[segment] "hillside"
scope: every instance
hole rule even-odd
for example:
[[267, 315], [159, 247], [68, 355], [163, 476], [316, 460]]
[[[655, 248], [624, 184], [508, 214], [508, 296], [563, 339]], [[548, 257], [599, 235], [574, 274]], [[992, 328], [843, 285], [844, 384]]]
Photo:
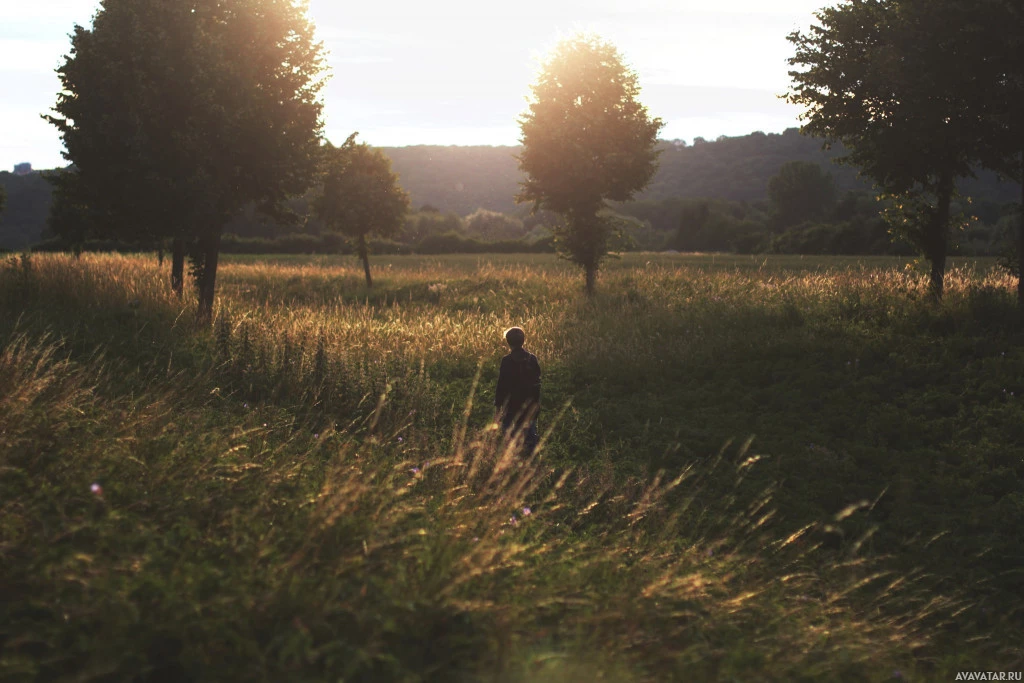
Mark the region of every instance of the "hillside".
[[[829, 151], [823, 150], [821, 140], [800, 135], [795, 127], [780, 134], [756, 132], [746, 136], [726, 137], [706, 142], [698, 138], [692, 146], [679, 141], [663, 141], [660, 168], [646, 190], [637, 199], [656, 201], [671, 198], [708, 198], [753, 202], [765, 200], [768, 181], [786, 161], [800, 160], [816, 162], [829, 169], [840, 192], [870, 187], [858, 177], [855, 168], [831, 163], [843, 151], [840, 145]], [[521, 176], [516, 158], [518, 147], [469, 146], [412, 146], [383, 148], [390, 158], [403, 186], [411, 195], [413, 208], [426, 205], [465, 216], [480, 208], [508, 213], [524, 209], [513, 202]], [[24, 177], [0, 172], [0, 182], [8, 191], [8, 210], [0, 218], [0, 247], [18, 249], [39, 240], [45, 225], [51, 191], [39, 172]], [[1000, 204], [1017, 201], [1017, 186], [1001, 182], [991, 173], [981, 173], [978, 178], [962, 182], [961, 191], [979, 200]]]
[[29, 246], [38, 241], [46, 224], [52, 193], [50, 185], [39, 172], [33, 172], [26, 175], [16, 175], [6, 171], [0, 173], [0, 185], [6, 193], [7, 199], [5, 210], [0, 215], [0, 248], [19, 249]]
[[[647, 189], [637, 199], [655, 201], [670, 198], [712, 198], [751, 202], [765, 199], [768, 180], [789, 160], [815, 161], [830, 169], [840, 190], [869, 188], [857, 177], [855, 169], [832, 164], [830, 160], [840, 152], [823, 152], [821, 141], [800, 135], [795, 128], [781, 134], [754, 133], [749, 135], [687, 145], [679, 141], [661, 143], [660, 167]], [[384, 149], [391, 159], [404, 187], [411, 193], [413, 206], [429, 204], [446, 211], [454, 211], [464, 215], [480, 208], [512, 213], [517, 207], [513, 199], [521, 177], [515, 157], [519, 147], [462, 147], [416, 146]]]
[[[722, 137], [715, 141], [695, 140], [696, 144], [688, 145], [681, 141], [662, 141], [659, 171], [638, 199], [656, 201], [672, 198], [709, 198], [753, 202], [766, 200], [768, 182], [786, 162], [796, 160], [816, 162], [832, 173], [839, 191], [870, 189], [870, 183], [858, 178], [857, 168], [833, 163], [844, 151], [841, 144], [826, 152], [820, 139], [801, 135], [795, 127], [781, 134], [756, 132], [745, 136]], [[452, 211], [465, 215], [480, 207], [510, 213], [517, 209], [514, 198], [521, 177], [515, 158], [519, 147], [469, 147], [415, 146], [383, 149], [390, 157], [403, 185], [412, 195], [413, 207], [430, 204], [444, 211]], [[992, 173], [980, 173], [979, 178], [962, 181], [961, 191], [978, 199], [1001, 203], [1017, 201], [1017, 190], [1014, 185], [1000, 182]]]

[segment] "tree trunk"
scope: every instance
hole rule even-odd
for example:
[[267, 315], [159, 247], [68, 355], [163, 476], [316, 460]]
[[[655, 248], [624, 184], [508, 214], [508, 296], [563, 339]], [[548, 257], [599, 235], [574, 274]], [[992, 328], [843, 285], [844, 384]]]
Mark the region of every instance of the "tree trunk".
[[949, 230], [950, 208], [954, 185], [952, 173], [945, 171], [941, 176], [937, 190], [937, 205], [934, 223], [932, 227], [932, 252], [930, 256], [931, 265], [930, 288], [932, 296], [938, 301], [943, 297], [945, 265], [949, 239]]
[[365, 234], [360, 234], [358, 240], [358, 252], [363, 264], [367, 287], [371, 289], [373, 285], [368, 257], [368, 247], [366, 241]]
[[221, 241], [221, 230], [218, 228], [202, 238], [199, 245], [202, 255], [202, 269], [199, 284], [199, 302], [197, 314], [197, 322], [201, 325], [208, 325], [212, 319], [216, 279]]
[[597, 267], [593, 265], [585, 265], [585, 292], [588, 297], [593, 296], [595, 292], [596, 277], [597, 271]]
[[183, 294], [183, 279], [185, 255], [185, 244], [184, 237], [173, 237], [172, 247], [171, 286], [173, 292], [180, 298]]
[[162, 268], [164, 260], [164, 252], [163, 245], [162, 243], [157, 246], [158, 266]]
[[1018, 296], [1018, 311], [1022, 322], [1024, 322], [1024, 150], [1021, 150], [1021, 199], [1020, 212], [1018, 224], [1017, 243], [1018, 279], [1018, 284], [1017, 288]]

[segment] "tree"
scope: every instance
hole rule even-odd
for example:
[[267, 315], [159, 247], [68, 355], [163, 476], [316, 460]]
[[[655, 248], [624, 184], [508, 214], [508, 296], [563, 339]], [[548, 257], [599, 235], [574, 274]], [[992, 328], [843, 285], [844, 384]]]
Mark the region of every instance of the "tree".
[[607, 254], [608, 240], [614, 224], [602, 213], [608, 201], [627, 201], [647, 184], [657, 168], [656, 138], [664, 123], [658, 118], [652, 119], [637, 98], [640, 91], [637, 74], [625, 66], [616, 47], [598, 38], [580, 36], [560, 42], [543, 66], [542, 71], [533, 87], [528, 111], [520, 117], [522, 151], [517, 159], [526, 177], [516, 198], [518, 202], [532, 202], [534, 211], [547, 208], [564, 219], [555, 229], [558, 252], [584, 269], [587, 295], [593, 294], [597, 270]]
[[86, 240], [101, 233], [111, 235], [114, 231], [114, 222], [104, 219], [110, 217], [98, 215], [94, 208], [96, 204], [88, 195], [83, 183], [78, 182], [76, 171], [72, 168], [49, 172], [46, 177], [52, 188], [53, 192], [47, 219], [47, 230], [50, 235], [60, 238], [64, 244], [71, 247], [76, 258], [79, 256]]
[[[1024, 6], [1014, 0], [975, 0], [972, 8], [977, 15], [980, 28], [961, 36], [960, 55], [974, 67], [974, 76], [982, 84], [980, 97], [973, 102], [987, 124], [985, 147], [993, 152], [982, 162], [989, 168], [1020, 183], [1020, 200], [1015, 243], [1016, 263], [1024, 263], [1024, 117], [1020, 116], [1024, 108]], [[1024, 280], [1018, 268], [1018, 306], [1020, 317], [1024, 321]], [[958, 0], [942, 0], [953, 3]]]
[[4, 188], [0, 185], [0, 214], [1, 216], [6, 206], [6, 192]]
[[[998, 118], [1003, 124], [1003, 130], [1007, 132], [1010, 143], [1008, 147], [1016, 153], [1007, 153], [1001, 168], [1010, 170], [1009, 175], [1017, 180], [1021, 186], [1016, 243], [1018, 270], [1018, 308], [1021, 319], [1024, 320], [1024, 266], [1024, 211], [1024, 117], [1020, 116], [1024, 108], [1024, 8], [1018, 2], [1001, 2], [997, 5], [1001, 11], [992, 25], [1001, 27], [1005, 33], [1000, 60], [1002, 67], [997, 70], [997, 81], [1002, 87], [999, 91], [1005, 94], [999, 100]], [[993, 144], [997, 147], [1002, 140], [994, 140]]]
[[481, 208], [466, 217], [466, 231], [472, 237], [486, 241], [509, 240], [522, 239], [527, 231], [522, 221], [515, 217], [502, 213]]
[[805, 222], [823, 219], [835, 205], [835, 186], [831, 175], [823, 170], [817, 163], [802, 161], [790, 161], [783, 164], [778, 173], [769, 180], [768, 193], [776, 225], [781, 228], [790, 227]]
[[711, 214], [710, 201], [703, 199], [690, 199], [683, 202], [679, 209], [679, 215], [678, 226], [671, 246], [681, 251], [695, 251], [700, 250], [706, 246], [701, 239], [706, 237], [705, 232]]
[[785, 99], [807, 108], [802, 131], [844, 144], [848, 152], [843, 160], [856, 165], [899, 205], [910, 206], [898, 223], [931, 264], [931, 290], [941, 298], [950, 228], [950, 208], [958, 178], [968, 177], [987, 152], [979, 145], [984, 127], [972, 101], [982, 95], [970, 63], [961, 59], [957, 50], [964, 32], [971, 33], [978, 21], [967, 4], [953, 0], [854, 0], [816, 13], [817, 22], [807, 33], [796, 31], [789, 36], [797, 52], [788, 62], [804, 70], [789, 72], [794, 84]]
[[326, 229], [338, 231], [356, 239], [357, 252], [363, 263], [367, 287], [373, 286], [368, 256], [367, 235], [372, 233], [382, 237], [393, 235], [403, 226], [405, 216], [409, 208], [409, 197], [398, 184], [398, 177], [391, 169], [391, 162], [384, 153], [364, 143], [356, 143], [354, 133], [339, 147], [328, 146], [325, 152], [325, 169], [323, 193], [316, 205], [318, 214]]
[[198, 288], [200, 321], [211, 317], [223, 226], [250, 201], [269, 208], [307, 189], [316, 176], [322, 125], [319, 92], [324, 68], [321, 44], [315, 41], [304, 0], [103, 0], [89, 30], [77, 25], [71, 38], [71, 51], [58, 71], [63, 87], [51, 116], [45, 117], [60, 130], [68, 158], [77, 170], [59, 190], [90, 206], [91, 214], [103, 216], [116, 237], [133, 236], [138, 240], [173, 239], [172, 286], [180, 289], [185, 250], [191, 251]]
[[422, 208], [417, 212], [410, 214], [406, 217], [405, 224], [399, 238], [407, 243], [414, 244], [436, 235], [451, 233], [462, 235], [465, 230], [464, 220], [454, 212], [442, 213], [431, 206]]

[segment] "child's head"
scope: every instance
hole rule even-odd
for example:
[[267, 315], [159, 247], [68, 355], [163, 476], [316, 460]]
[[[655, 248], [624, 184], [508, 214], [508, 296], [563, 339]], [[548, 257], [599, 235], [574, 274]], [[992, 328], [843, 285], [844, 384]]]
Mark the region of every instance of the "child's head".
[[525, 334], [524, 330], [518, 327], [512, 327], [504, 332], [504, 337], [509, 346], [514, 349], [523, 347], [525, 340]]

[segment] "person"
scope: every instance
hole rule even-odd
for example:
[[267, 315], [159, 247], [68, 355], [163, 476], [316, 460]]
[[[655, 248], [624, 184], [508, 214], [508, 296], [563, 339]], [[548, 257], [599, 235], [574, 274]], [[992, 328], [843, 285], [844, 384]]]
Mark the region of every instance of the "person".
[[511, 434], [520, 430], [524, 431], [523, 455], [530, 455], [536, 447], [539, 440], [537, 422], [540, 406], [541, 370], [537, 357], [524, 348], [525, 338], [525, 331], [518, 327], [510, 327], [503, 335], [510, 348], [510, 353], [502, 358], [495, 395], [496, 420], [500, 423], [505, 434]]

